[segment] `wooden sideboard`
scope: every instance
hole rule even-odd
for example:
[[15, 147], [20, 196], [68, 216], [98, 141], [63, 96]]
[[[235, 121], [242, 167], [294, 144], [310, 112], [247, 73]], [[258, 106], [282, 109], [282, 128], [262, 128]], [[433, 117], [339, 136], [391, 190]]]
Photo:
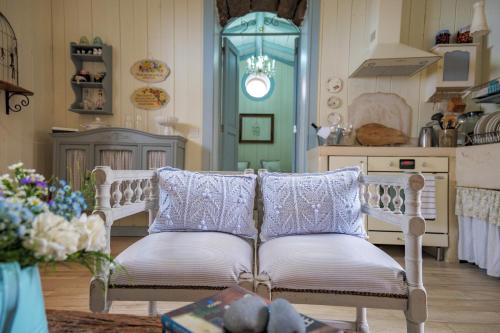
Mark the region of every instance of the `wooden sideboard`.
[[[120, 128], [101, 128], [82, 132], [56, 133], [52, 134], [53, 142], [53, 175], [61, 179], [66, 179], [75, 189], [79, 189], [85, 174], [96, 166], [109, 166], [114, 169], [153, 169], [165, 166], [171, 166], [182, 169], [184, 168], [186, 139], [180, 136], [169, 136], [152, 134], [132, 129]], [[147, 223], [147, 218], [137, 217], [131, 222], [118, 223], [113, 229], [113, 235], [146, 235]]]
[[[308, 168], [309, 172], [331, 170], [350, 165], [362, 165], [364, 173], [377, 174], [399, 172], [404, 172], [399, 167], [399, 159], [411, 159], [415, 161], [417, 171], [434, 175], [436, 179], [436, 201], [437, 215], [435, 220], [429, 223], [423, 242], [431, 250], [435, 248], [445, 250], [444, 259], [448, 262], [458, 262], [458, 226], [455, 211], [456, 183], [455, 158], [456, 148], [391, 147], [336, 146], [320, 146], [308, 151]], [[371, 241], [376, 244], [391, 244], [398, 245], [402, 244], [402, 234], [397, 230], [373, 220], [367, 220], [367, 230]]]

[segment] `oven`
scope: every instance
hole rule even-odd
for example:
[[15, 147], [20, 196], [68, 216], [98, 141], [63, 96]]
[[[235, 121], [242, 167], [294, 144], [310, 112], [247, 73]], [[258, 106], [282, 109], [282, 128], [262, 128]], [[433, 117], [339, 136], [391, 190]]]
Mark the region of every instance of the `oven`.
[[[426, 180], [426, 185], [423, 190], [422, 195], [422, 214], [426, 220], [426, 233], [423, 238], [423, 246], [448, 247], [448, 157], [391, 157], [369, 156], [367, 159], [367, 173], [370, 175], [394, 175], [411, 172], [421, 172]], [[398, 227], [380, 221], [372, 217], [368, 217], [367, 222], [367, 230], [371, 242], [375, 244], [404, 244], [404, 237], [401, 231]]]
[[[333, 170], [349, 166], [356, 165], [360, 166], [365, 174], [377, 175], [384, 174], [395, 174], [420, 172], [428, 179], [432, 179], [434, 187], [433, 193], [434, 195], [434, 216], [426, 216], [426, 233], [423, 238], [423, 246], [438, 247], [438, 257], [440, 257], [440, 253], [439, 249], [448, 247], [448, 220], [449, 162], [448, 157], [410, 157], [351, 155], [333, 155], [328, 157], [328, 169]], [[368, 233], [370, 242], [377, 244], [404, 245], [404, 235], [398, 227], [380, 221], [370, 216], [367, 220], [365, 217], [365, 227]], [[429, 211], [428, 202], [427, 204], [427, 214]], [[430, 201], [428, 197], [426, 200]]]

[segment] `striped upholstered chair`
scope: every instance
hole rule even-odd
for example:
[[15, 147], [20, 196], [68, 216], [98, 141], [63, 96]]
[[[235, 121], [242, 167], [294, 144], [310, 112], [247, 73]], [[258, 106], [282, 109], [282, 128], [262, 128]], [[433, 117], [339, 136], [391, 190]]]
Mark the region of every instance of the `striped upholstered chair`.
[[[407, 321], [407, 331], [413, 333], [423, 333], [427, 315], [426, 294], [422, 279], [422, 237], [425, 232], [425, 222], [420, 213], [420, 197], [424, 182], [423, 175], [381, 176], [365, 176], [361, 174], [359, 178], [361, 188], [360, 192], [362, 212], [385, 222], [399, 226], [404, 234], [405, 246], [405, 268], [401, 267], [393, 258], [367, 240], [353, 235], [333, 233], [281, 236], [258, 244], [257, 264], [255, 282], [255, 289], [258, 294], [266, 298], [284, 298], [293, 303], [302, 304], [316, 304], [355, 307], [357, 311], [356, 321], [352, 322], [332, 321], [336, 326], [342, 329], [358, 332], [369, 332], [366, 313], [367, 308], [391, 309], [404, 311]], [[261, 224], [264, 207], [261, 189], [259, 203], [259, 219]], [[291, 190], [294, 198], [300, 198], [300, 193]], [[389, 196], [389, 190], [395, 190], [396, 197]], [[405, 213], [400, 212], [404, 203]], [[400, 194], [404, 190], [404, 199]], [[282, 192], [284, 197], [290, 195]], [[259, 175], [266, 171], [260, 170]]]
[[[107, 312], [113, 300], [149, 301], [149, 314], [154, 316], [157, 312], [156, 301], [195, 301], [212, 294], [216, 291], [233, 285], [237, 285], [253, 291], [254, 241], [223, 232], [196, 231], [184, 232], [161, 232], [148, 235], [131, 245], [116, 257], [117, 268], [105, 266], [92, 279], [90, 289], [90, 309], [94, 312]], [[110, 228], [116, 220], [145, 211], [149, 213], [149, 225], [152, 224], [158, 210], [158, 178], [155, 171], [135, 170], [113, 170], [108, 167], [96, 167], [93, 172], [96, 178], [96, 203], [95, 212], [101, 215], [106, 222], [108, 238], [108, 254], [110, 250]], [[224, 172], [224, 174], [244, 174], [241, 172]], [[245, 173], [253, 173], [253, 170], [246, 170]]]

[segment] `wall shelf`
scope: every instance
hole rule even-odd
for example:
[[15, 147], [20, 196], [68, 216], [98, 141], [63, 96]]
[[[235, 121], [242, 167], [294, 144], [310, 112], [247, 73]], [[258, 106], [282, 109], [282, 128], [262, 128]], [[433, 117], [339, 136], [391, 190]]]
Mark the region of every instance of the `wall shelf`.
[[[35, 95], [34, 93], [26, 89], [8, 82], [6, 81], [0, 80], [0, 90], [4, 90], [5, 94], [5, 108], [7, 116], [11, 112], [18, 112], [22, 110], [22, 107], [25, 107], [29, 105], [29, 96]], [[12, 103], [12, 97], [19, 96], [23, 99], [16, 103]]]
[[485, 103], [500, 104], [500, 77], [499, 77], [485, 83], [478, 85], [467, 90], [467, 92], [470, 92], [473, 99], [476, 103]]
[[81, 114], [94, 115], [110, 115], [109, 113], [105, 113], [102, 109], [89, 110], [78, 108], [70, 108], [69, 111]]
[[103, 87], [103, 83], [101, 82], [77, 82], [73, 81], [71, 82], [72, 86], [74, 86], [84, 88], [101, 88]]
[[[75, 74], [80, 72], [84, 68], [84, 64], [89, 62], [94, 63], [102, 63], [104, 67], [105, 75], [102, 82], [78, 82], [71, 79], [71, 86], [75, 94], [75, 100], [70, 106], [68, 110], [75, 113], [91, 115], [112, 115], [112, 47], [106, 44], [100, 45], [86, 44], [86, 45], [71, 43], [69, 52], [72, 61], [75, 67]], [[105, 101], [101, 109], [84, 109], [84, 89], [98, 89], [102, 90], [103, 97]], [[99, 54], [81, 54], [81, 52], [94, 52], [96, 48], [103, 51]]]

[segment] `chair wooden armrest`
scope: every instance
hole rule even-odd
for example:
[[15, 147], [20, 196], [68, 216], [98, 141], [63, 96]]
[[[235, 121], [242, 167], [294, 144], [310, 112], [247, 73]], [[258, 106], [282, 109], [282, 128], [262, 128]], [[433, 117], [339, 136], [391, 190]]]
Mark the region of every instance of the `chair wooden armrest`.
[[[158, 206], [158, 190], [156, 174], [154, 170], [113, 170], [109, 167], [105, 166], [98, 166], [92, 171], [96, 181], [95, 189], [96, 191], [96, 204], [93, 213], [100, 215], [105, 222], [107, 243], [106, 248], [106, 253], [110, 255], [111, 249], [111, 228], [114, 221], [145, 211], [149, 213], [149, 225], [153, 222]], [[108, 304], [106, 295], [110, 271], [109, 262], [97, 268], [96, 273], [91, 280], [90, 291], [90, 309], [94, 312], [104, 312], [108, 310]]]
[[[420, 174], [406, 174], [399, 176], [369, 176], [360, 175], [362, 207], [363, 212], [380, 220], [390, 224], [399, 226], [404, 234], [405, 258], [405, 270], [409, 288], [408, 301], [408, 306], [406, 313], [408, 328], [408, 332], [423, 332], [423, 325], [427, 317], [427, 297], [422, 278], [422, 238], [425, 233], [425, 221], [421, 214], [421, 192], [424, 186], [424, 177]], [[404, 191], [404, 196], [405, 213], [401, 211], [403, 201], [400, 190]], [[389, 192], [390, 187], [395, 190], [395, 195], [391, 196]], [[394, 208], [391, 210], [389, 206], [391, 202]]]

